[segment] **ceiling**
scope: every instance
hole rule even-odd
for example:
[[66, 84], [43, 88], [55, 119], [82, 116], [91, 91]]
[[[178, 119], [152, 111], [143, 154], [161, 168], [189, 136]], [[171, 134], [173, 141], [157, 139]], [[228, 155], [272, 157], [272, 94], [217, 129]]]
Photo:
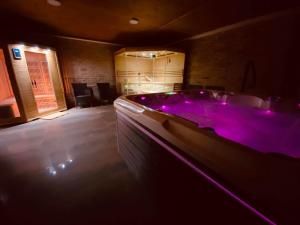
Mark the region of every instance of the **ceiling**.
[[[8, 0], [6, 1], [0, 1], [0, 23], [2, 32], [14, 32], [28, 34], [40, 33], [45, 34], [59, 35], [103, 41], [128, 45], [153, 45], [169, 43], [191, 36], [212, 30], [223, 26], [232, 24], [240, 21], [296, 6], [300, 1], [296, 0], [170, 0], [61, 0], [63, 6], [55, 7], [49, 5], [46, 0]], [[128, 21], [133, 17], [139, 18], [140, 23], [136, 25], [130, 25]]]

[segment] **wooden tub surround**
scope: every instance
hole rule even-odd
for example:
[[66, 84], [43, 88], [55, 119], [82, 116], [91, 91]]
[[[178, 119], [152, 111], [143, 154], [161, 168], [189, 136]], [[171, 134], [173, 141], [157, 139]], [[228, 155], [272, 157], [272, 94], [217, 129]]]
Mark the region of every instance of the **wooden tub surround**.
[[[148, 187], [154, 195], [153, 199], [160, 201], [164, 196], [174, 204], [178, 214], [182, 211], [196, 220], [189, 212], [196, 210], [206, 210], [208, 219], [217, 216], [225, 224], [295, 224], [299, 219], [295, 205], [300, 198], [299, 191], [300, 184], [298, 179], [300, 168], [299, 159], [279, 154], [259, 152], [251, 148], [224, 138], [207, 129], [200, 129], [197, 124], [182, 118], [150, 108], [143, 103], [150, 101], [151, 96], [162, 95], [154, 99], [168, 99], [169, 97], [163, 98], [164, 93], [160, 94], [132, 95], [119, 97], [114, 103], [117, 115], [117, 130], [119, 146], [119, 151], [130, 169], [138, 179]], [[211, 190], [216, 190], [216, 194], [211, 193], [206, 195], [203, 189], [205, 185], [211, 185]], [[209, 211], [210, 204], [218, 206], [225, 204], [224, 209]], [[243, 209], [250, 213], [245, 215], [241, 223], [238, 211]], [[183, 195], [187, 198], [182, 201]], [[229, 202], [223, 198], [229, 198]], [[186, 100], [186, 104], [191, 103]], [[215, 196], [224, 196], [219, 198]]]

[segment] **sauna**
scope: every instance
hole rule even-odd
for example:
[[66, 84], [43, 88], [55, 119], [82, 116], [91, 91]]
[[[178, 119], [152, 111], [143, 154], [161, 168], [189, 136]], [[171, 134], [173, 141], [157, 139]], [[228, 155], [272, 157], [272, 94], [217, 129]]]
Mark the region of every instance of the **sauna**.
[[0, 66], [0, 125], [4, 125], [14, 123], [26, 122], [55, 112], [66, 110], [66, 105], [63, 86], [57, 58], [55, 50], [45, 47], [40, 47], [31, 45], [17, 44], [9, 44], [4, 46], [0, 51], [0, 57], [1, 61]]
[[3, 49], [1, 47], [0, 52], [0, 124], [5, 124], [10, 123], [17, 120], [20, 120], [20, 113], [17, 102], [15, 96], [13, 88], [11, 84], [10, 78], [6, 64], [6, 62]]
[[166, 92], [181, 89], [183, 81], [183, 76], [185, 56], [184, 52], [170, 49], [161, 49], [123, 48], [116, 52], [115, 53], [115, 70], [117, 90], [119, 93], [126, 94], [154, 93], [161, 92]]

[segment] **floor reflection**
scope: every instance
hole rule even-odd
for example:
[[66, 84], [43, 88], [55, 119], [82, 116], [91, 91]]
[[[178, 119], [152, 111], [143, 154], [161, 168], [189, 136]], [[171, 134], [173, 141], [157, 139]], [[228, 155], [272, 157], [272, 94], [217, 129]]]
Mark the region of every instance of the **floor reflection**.
[[25, 124], [0, 130], [0, 224], [8, 225], [13, 224], [79, 224], [140, 224], [130, 211], [135, 210], [146, 219], [150, 217], [148, 207], [144, 201], [144, 196], [141, 192], [138, 185], [117, 152], [115, 129], [115, 117], [112, 105], [92, 108], [72, 110], [65, 116], [52, 120], [38, 120]]

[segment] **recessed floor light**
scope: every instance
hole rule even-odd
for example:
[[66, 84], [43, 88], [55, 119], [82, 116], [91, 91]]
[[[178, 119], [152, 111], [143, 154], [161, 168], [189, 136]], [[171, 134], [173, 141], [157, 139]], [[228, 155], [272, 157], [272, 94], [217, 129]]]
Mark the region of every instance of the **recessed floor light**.
[[130, 24], [135, 25], [139, 23], [139, 20], [136, 18], [131, 18], [129, 21]]
[[62, 4], [60, 0], [47, 0], [47, 2], [49, 5], [58, 7], [62, 5], [60, 4]]

